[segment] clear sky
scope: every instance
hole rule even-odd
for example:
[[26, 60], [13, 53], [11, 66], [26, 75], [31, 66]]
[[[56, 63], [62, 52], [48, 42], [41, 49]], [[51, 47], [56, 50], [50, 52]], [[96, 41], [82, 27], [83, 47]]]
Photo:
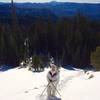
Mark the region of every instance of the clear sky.
[[[91, 3], [100, 3], [100, 0], [57, 0], [55, 1], [64, 2], [78, 2]], [[49, 2], [54, 0], [13, 0], [16, 2]], [[0, 0], [0, 2], [8, 2], [12, 0], [10, 0]]]

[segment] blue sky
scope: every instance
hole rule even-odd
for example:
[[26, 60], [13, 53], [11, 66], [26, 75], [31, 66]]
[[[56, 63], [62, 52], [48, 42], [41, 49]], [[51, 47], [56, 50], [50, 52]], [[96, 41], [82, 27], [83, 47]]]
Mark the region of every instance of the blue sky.
[[[100, 0], [57, 0], [55, 1], [66, 2], [79, 2], [92, 3], [100, 3]], [[53, 0], [51, 0], [13, 0], [16, 2], [49, 2]], [[8, 2], [12, 0], [10, 0], [0, 0], [0, 2]]]

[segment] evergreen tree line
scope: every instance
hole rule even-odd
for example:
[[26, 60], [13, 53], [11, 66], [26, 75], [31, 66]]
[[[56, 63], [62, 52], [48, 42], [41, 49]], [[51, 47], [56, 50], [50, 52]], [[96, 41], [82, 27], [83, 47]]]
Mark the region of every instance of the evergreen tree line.
[[[30, 57], [36, 55], [41, 55], [47, 57], [54, 57], [55, 60], [57, 64], [59, 63], [64, 65], [67, 64], [72, 64], [78, 67], [83, 66], [87, 66], [91, 64], [91, 53], [95, 51], [97, 46], [100, 46], [100, 21], [97, 21], [99, 22], [89, 20], [87, 17], [80, 15], [82, 14], [78, 14], [73, 17], [74, 18], [69, 18], [65, 17], [58, 19], [55, 21], [51, 20], [53, 19], [48, 18], [48, 20], [45, 20], [41, 18], [39, 18], [30, 24], [22, 24], [21, 22], [17, 23], [16, 21], [16, 23], [12, 21], [11, 23], [5, 24], [0, 23], [0, 64], [10, 64], [14, 66], [18, 66], [21, 61], [27, 59], [25, 58]], [[25, 40], [28, 39], [27, 43], [26, 44]]]

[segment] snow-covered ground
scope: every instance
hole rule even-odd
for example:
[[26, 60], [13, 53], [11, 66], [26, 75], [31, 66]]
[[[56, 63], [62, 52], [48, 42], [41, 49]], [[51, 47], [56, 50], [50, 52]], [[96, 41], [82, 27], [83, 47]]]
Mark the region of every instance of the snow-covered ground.
[[[38, 73], [29, 71], [28, 70], [27, 68], [21, 68], [23, 69], [14, 68], [16, 69], [11, 69], [4, 72], [0, 72], [0, 100], [46, 100], [46, 90], [43, 95], [44, 96], [40, 96], [42, 92], [45, 88], [47, 84], [46, 75], [49, 69], [45, 69], [45, 71], [43, 72]], [[61, 100], [100, 100], [100, 72], [93, 72], [94, 76], [93, 78], [89, 79], [87, 79], [88, 76], [84, 74], [82, 70], [69, 70], [61, 68], [60, 71], [60, 81], [58, 87], [58, 88], [59, 93], [60, 91], [61, 97], [58, 95], [56, 96], [61, 98]]]

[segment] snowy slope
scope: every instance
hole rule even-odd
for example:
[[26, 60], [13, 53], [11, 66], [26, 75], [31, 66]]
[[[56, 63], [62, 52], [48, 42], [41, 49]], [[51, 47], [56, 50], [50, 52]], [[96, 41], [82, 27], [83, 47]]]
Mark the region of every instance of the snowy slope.
[[[46, 100], [46, 90], [43, 96], [41, 98], [40, 96], [42, 92], [45, 88], [47, 84], [46, 75], [49, 69], [45, 69], [45, 71], [43, 72], [38, 73], [32, 72], [27, 70], [27, 68], [23, 69], [25, 68], [20, 69], [16, 68], [4, 72], [0, 72], [0, 100]], [[100, 100], [100, 97], [99, 92], [100, 88], [99, 83], [100, 85], [100, 80], [99, 75], [100, 77], [100, 72], [96, 72], [92, 74], [94, 74], [94, 78], [88, 79], [87, 78], [84, 74], [82, 70], [69, 70], [61, 68], [60, 71], [60, 82], [58, 86], [58, 90], [61, 94], [61, 99], [64, 100]], [[58, 95], [57, 95], [58, 97], [60, 96]]]

